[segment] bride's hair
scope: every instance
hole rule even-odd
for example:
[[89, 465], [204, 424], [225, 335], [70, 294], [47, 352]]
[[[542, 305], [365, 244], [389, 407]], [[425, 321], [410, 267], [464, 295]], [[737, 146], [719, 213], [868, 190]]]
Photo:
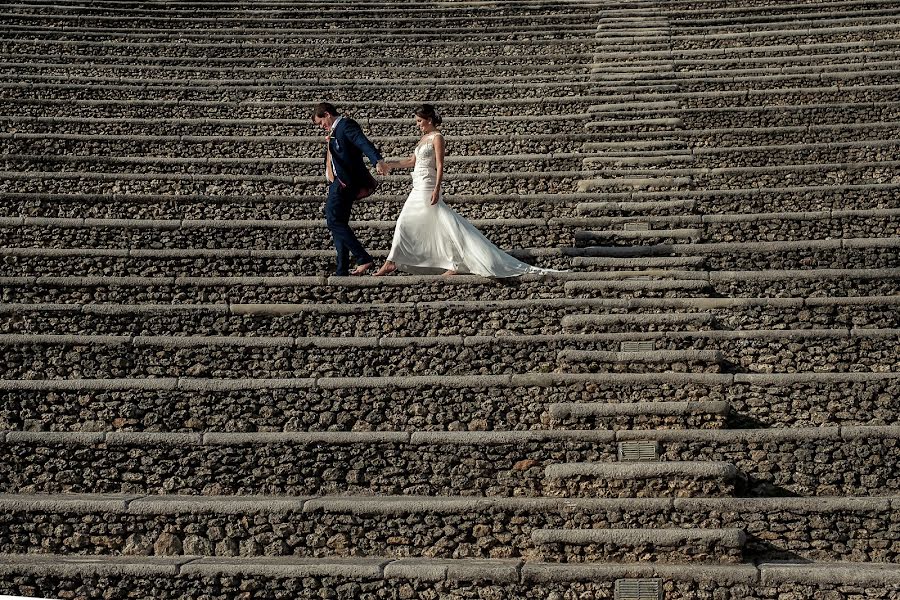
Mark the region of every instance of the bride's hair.
[[415, 115], [423, 119], [429, 120], [435, 126], [439, 126], [442, 122], [442, 118], [431, 104], [422, 104], [414, 110]]

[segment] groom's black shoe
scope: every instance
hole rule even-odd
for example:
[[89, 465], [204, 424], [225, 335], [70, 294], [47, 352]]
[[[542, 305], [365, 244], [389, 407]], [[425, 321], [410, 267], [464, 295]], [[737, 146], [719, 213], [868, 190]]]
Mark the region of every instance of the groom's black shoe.
[[358, 265], [356, 269], [349, 274], [352, 276], [359, 276], [363, 275], [368, 271], [374, 266], [374, 262], [370, 262]]

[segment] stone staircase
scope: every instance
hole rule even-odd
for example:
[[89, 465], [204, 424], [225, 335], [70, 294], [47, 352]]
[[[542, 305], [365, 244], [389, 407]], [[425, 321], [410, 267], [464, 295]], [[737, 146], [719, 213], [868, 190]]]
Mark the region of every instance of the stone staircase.
[[[251, 3], [12, 0], [0, 4], [0, 141], [0, 347], [0, 594], [61, 598], [610, 598], [634, 600], [899, 597], [900, 288], [900, 7], [876, 0], [813, 0], [797, 3], [697, 0], [448, 2], [431, 5], [353, 0], [331, 16], [319, 4], [290, 0]], [[333, 254], [322, 217], [321, 137], [309, 123], [309, 106], [326, 99], [355, 116], [387, 156], [404, 156], [416, 141], [410, 110], [429, 100], [446, 116], [448, 202], [501, 246], [530, 263], [566, 272], [502, 282], [466, 276], [331, 277]], [[376, 257], [384, 258], [409, 182], [401, 173], [355, 207], [356, 230]]]

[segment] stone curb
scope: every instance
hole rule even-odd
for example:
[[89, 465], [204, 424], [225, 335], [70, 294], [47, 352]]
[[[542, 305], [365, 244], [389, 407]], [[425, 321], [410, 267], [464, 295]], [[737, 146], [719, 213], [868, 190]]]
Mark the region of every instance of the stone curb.
[[10, 431], [0, 432], [5, 444], [59, 444], [77, 446], [104, 444], [118, 446], [163, 445], [174, 446], [297, 444], [333, 444], [340, 445], [359, 444], [460, 445], [497, 445], [563, 441], [567, 440], [606, 444], [618, 441], [643, 440], [666, 442], [701, 441], [724, 443], [828, 440], [900, 439], [900, 426], [856, 426], [852, 427], [829, 427], [719, 430], [706, 429], [665, 430], [573, 430], [390, 432], [331, 432], [169, 433], [112, 431], [104, 432], [36, 432]]
[[659, 462], [597, 463], [564, 463], [548, 465], [545, 469], [545, 478], [552, 480], [557, 480], [578, 477], [593, 477], [608, 480], [693, 477], [698, 478], [711, 478], [731, 480], [738, 476], [738, 470], [733, 464], [716, 461], [663, 461]]
[[740, 584], [753, 585], [758, 583], [761, 577], [761, 570], [753, 565], [714, 565], [693, 563], [689, 565], [673, 565], [662, 563], [617, 564], [613, 563], [534, 563], [526, 562], [522, 568], [522, 578], [525, 583], [554, 583], [585, 582], [611, 580], [622, 578], [656, 578], [678, 581], [697, 581], [710, 580], [719, 585], [726, 584]]
[[[309, 313], [355, 314], [368, 311], [387, 311], [433, 309], [450, 309], [475, 312], [534, 307], [557, 308], [598, 308], [651, 309], [656, 308], [710, 310], [749, 307], [787, 308], [809, 306], [888, 306], [900, 304], [898, 296], [848, 296], [844, 297], [700, 298], [691, 297], [673, 298], [634, 298], [628, 299], [564, 298], [508, 300], [448, 300], [387, 303], [359, 302], [351, 306], [333, 303], [319, 304], [283, 303], [265, 304], [87, 304], [23, 303], [0, 303], [0, 315], [37, 312], [129, 315], [195, 312], [218, 314], [279, 316]], [[605, 317], [642, 322], [666, 318], [667, 313], [624, 313], [620, 315], [564, 315], [564, 319], [576, 320]]]
[[727, 361], [723, 352], [716, 350], [659, 350], [632, 352], [618, 352], [586, 350], [562, 350], [557, 353], [558, 361], [563, 363], [582, 362], [623, 363], [652, 363], [699, 362], [713, 364], [721, 364]]
[[454, 581], [508, 583], [518, 583], [520, 579], [520, 572], [523, 562], [516, 559], [468, 559], [464, 560], [412, 558], [406, 558], [393, 561], [384, 568], [385, 579], [411, 579], [421, 581]]
[[[595, 95], [547, 96], [540, 98], [492, 99], [489, 104], [493, 108], [509, 106], [538, 105], [549, 103], [595, 102], [638, 103], [659, 101], [658, 93], [631, 92], [627, 93]], [[666, 95], [672, 100], [699, 98], [747, 98], [758, 95], [767, 96], [799, 93], [814, 96], [824, 93], [837, 93], [846, 90], [838, 85], [822, 85], [818, 86], [801, 86], [736, 90], [724, 90], [689, 92], [673, 92]], [[900, 89], [900, 84], [868, 84], [852, 86], [852, 89], [862, 91], [895, 91]], [[403, 103], [384, 101], [360, 101], [353, 104], [360, 109], [389, 107], [395, 109]], [[448, 110], [455, 106], [480, 106], [485, 104], [485, 100], [448, 100], [441, 103]], [[284, 101], [269, 101], [265, 102], [251, 102], [254, 106], [267, 108], [284, 107], [295, 108], [295, 103]], [[82, 100], [77, 102], [88, 105], [133, 104], [135, 101], [99, 100]], [[171, 100], [140, 100], [140, 105], [183, 105], [185, 101]], [[810, 50], [845, 46], [845, 44], [810, 44], [791, 48]], [[251, 103], [247, 101], [228, 103], [216, 101], [204, 101], [209, 105], [218, 107], [237, 106]], [[0, 83], [0, 89], [15, 89], [27, 86], [19, 83]], [[53, 87], [64, 90], [66, 86], [44, 86], [32, 84], [29, 88]], [[856, 45], [870, 47], [874, 45], [871, 41]], [[97, 139], [117, 139], [111, 136], [98, 136]], [[632, 58], [633, 52], [624, 52], [623, 56]], [[736, 49], [751, 52], [757, 49], [751, 48]], [[73, 100], [64, 100], [67, 106], [72, 105]], [[411, 108], [415, 107], [415, 102], [410, 102], [407, 106]], [[268, 135], [261, 140], [271, 140]]]
[[38, 554], [18, 555], [0, 554], [0, 574], [7, 576], [22, 574], [74, 577], [94, 575], [149, 577], [239, 575], [285, 577], [323, 576], [381, 579], [406, 579], [428, 581], [509, 581], [514, 568], [520, 570], [520, 580], [525, 583], [561, 583], [591, 581], [610, 581], [621, 578], [659, 578], [678, 581], [710, 581], [722, 584], [792, 583], [812, 585], [821, 584], [841, 584], [874, 587], [900, 584], [900, 572], [892, 565], [876, 563], [800, 563], [776, 562], [734, 566], [694, 564], [689, 565], [598, 563], [578, 564], [526, 562], [498, 559], [481, 561], [434, 559], [355, 558], [349, 559], [254, 558], [166, 557], [111, 557], [42, 555]]
[[[658, 578], [677, 581], [707, 581], [723, 584], [793, 583], [802, 584], [842, 584], [875, 587], [900, 584], [900, 574], [894, 565], [875, 563], [802, 563], [779, 562], [733, 565], [637, 563], [594, 563], [580, 564], [546, 563], [505, 559], [478, 560], [460, 559], [331, 558], [309, 559], [288, 557], [268, 558], [218, 558], [193, 556], [175, 557], [111, 557], [42, 555], [38, 554], [14, 555], [0, 555], [0, 575], [13, 576], [24, 573], [68, 577], [103, 575], [150, 577], [239, 575], [301, 578], [323, 576], [369, 579], [404, 579], [424, 581], [483, 581], [535, 583], [562, 583], [592, 581], [611, 581], [621, 578]], [[514, 571], [519, 573], [519, 580], [512, 579]]]
[[672, 312], [670, 313], [652, 313], [594, 314], [565, 315], [562, 319], [562, 327], [569, 327], [588, 324], [597, 325], [642, 324], [652, 323], [670, 325], [709, 324], [713, 319], [713, 315], [709, 313], [686, 313]]
[[284, 379], [240, 379], [228, 380], [199, 378], [109, 379], [9, 380], [0, 380], [0, 391], [93, 391], [138, 390], [231, 391], [277, 389], [310, 389], [318, 387], [325, 389], [380, 388], [411, 389], [421, 386], [433, 386], [451, 388], [520, 387], [548, 387], [577, 384], [642, 385], [661, 383], [685, 385], [689, 384], [782, 386], [798, 383], [829, 382], [871, 382], [900, 378], [900, 372], [858, 372], [744, 373], [734, 374], [662, 372], [658, 373], [543, 373], [488, 376], [420, 376], [340, 378], [335, 377]]
[[[862, 209], [844, 210], [835, 209], [818, 211], [771, 213], [686, 215], [681, 216], [569, 217], [552, 217], [545, 219], [476, 219], [471, 221], [476, 227], [542, 227], [565, 226], [586, 228], [640, 222], [650, 225], [701, 224], [776, 221], [817, 221], [848, 218], [886, 218], [900, 216], [900, 209]], [[97, 228], [148, 229], [154, 230], [233, 229], [281, 229], [294, 230], [319, 229], [325, 226], [324, 220], [269, 220], [117, 219], [24, 217], [0, 217], [0, 227], [49, 227], [70, 229]], [[702, 228], [657, 228], [640, 231], [617, 229], [598, 231], [578, 230], [575, 237], [604, 236], [644, 238], [664, 237], [679, 238], [697, 237], [702, 232]], [[76, 250], [83, 254], [99, 253], [120, 256], [152, 255], [176, 252], [186, 255], [193, 253], [207, 253], [213, 250], [189, 248], [179, 249], [106, 249], [36, 248], [6, 249], [33, 252], [42, 251], [48, 255], [62, 254]], [[383, 230], [394, 229], [395, 221], [351, 220], [356, 227]], [[214, 250], [222, 256], [252, 256], [254, 251], [250, 249], [224, 248]], [[830, 240], [808, 240], [814, 242], [842, 243], [842, 239]], [[897, 240], [896, 236], [891, 238], [864, 238], [860, 239], [886, 239]], [[780, 242], [765, 242], [773, 245]], [[740, 242], [731, 244], [748, 244]]]
[[[331, 78], [319, 79], [277, 78], [267, 79], [199, 79], [138, 78], [129, 76], [51, 75], [29, 74], [20, 76], [18, 82], [34, 87], [49, 87], [68, 90], [99, 89], [131, 89], [152, 84], [156, 90], [167, 90], [211, 92], [218, 89], [231, 92], [268, 91], [275, 85], [287, 90], [317, 90], [319, 86], [345, 82]], [[874, 68], [855, 70], [833, 68], [842, 65], [805, 66], [803, 71], [782, 72], [779, 68], [775, 74], [735, 75], [731, 71], [739, 73], [747, 69], [711, 71], [711, 75], [691, 71], [683, 72], [674, 71], [656, 79], [629, 78], [625, 83], [640, 83], [637, 89], [649, 87], [678, 90], [677, 84], [692, 83], [746, 83], [809, 80], [820, 82], [830, 79], [839, 80], [878, 76], [894, 76], [900, 73], [900, 69], [893, 69], [889, 63], [886, 68]], [[491, 90], [515, 89], [522, 86], [522, 77], [496, 78], [501, 81], [486, 81], [473, 76], [467, 81], [448, 81], [442, 78], [407, 80], [365, 80], [370, 88], [391, 90], [412, 89], [480, 89], [489, 95]], [[620, 82], [625, 78], [617, 73], [615, 79], [593, 76], [593, 80], [543, 81], [528, 81], [529, 88], [550, 90], [580, 88], [589, 92], [600, 88], [629, 89]], [[549, 40], [461, 41], [448, 43], [453, 46], [493, 47], [512, 44], [555, 45], [577, 42], [589, 43], [602, 42], [603, 38], [571, 38], [563, 41]], [[640, 52], [644, 39], [635, 38], [631, 43], [616, 43], [620, 51], [632, 48]], [[598, 53], [593, 59], [609, 57], [612, 53]], [[723, 39], [714, 35], [709, 38], [700, 38], [707, 43], [713, 39]], [[871, 30], [883, 30], [883, 26], [872, 25]], [[216, 46], [224, 48], [236, 45], [224, 43]], [[772, 70], [758, 69], [749, 72], [766, 72]], [[602, 85], [601, 80], [610, 81], [606, 86]], [[867, 33], [871, 33], [869, 26], [864, 28]], [[898, 30], [900, 26], [892, 26], [892, 30]], [[806, 35], [797, 31], [796, 35]]]
[[[836, 328], [832, 329], [758, 329], [734, 330], [666, 331], [500, 335], [496, 336], [472, 336], [346, 337], [340, 338], [312, 337], [222, 336], [140, 336], [25, 334], [0, 334], [0, 346], [17, 345], [86, 345], [180, 348], [223, 347], [277, 348], [392, 348], [448, 346], [516, 345], [549, 344], [555, 342], [592, 342], [646, 340], [685, 340], [696, 339], [719, 340], [750, 339], [844, 339], [856, 337], [875, 338], [888, 338], [900, 336], [900, 329], [853, 329]], [[560, 360], [586, 361], [584, 360], [663, 362], [671, 360], [687, 360], [722, 363], [725, 359], [724, 354], [717, 350], [655, 350], [643, 352], [617, 352], [567, 349], [559, 351]]]
[[258, 558], [218, 558], [202, 557], [181, 567], [179, 575], [208, 576], [228, 575], [233, 576], [243, 575], [269, 577], [340, 577], [364, 579], [384, 579], [384, 569], [392, 560], [387, 558], [365, 558], [361, 557], [320, 559], [292, 557]]
[[[898, 296], [849, 296], [845, 297], [735, 298], [642, 298], [624, 299], [568, 298], [481, 301], [477, 300], [426, 301], [389, 303], [355, 303], [351, 306], [333, 303], [327, 304], [302, 304], [298, 303], [268, 304], [102, 304], [0, 303], [0, 315], [43, 312], [129, 315], [195, 312], [218, 314], [283, 316], [293, 314], [316, 313], [344, 314], [351, 312], [416, 310], [427, 309], [450, 309], [475, 312], [517, 308], [543, 307], [548, 308], [616, 308], [633, 309], [652, 308], [710, 310], [749, 307], [776, 308], [838, 306], [888, 306], [900, 304]], [[655, 321], [670, 313], [625, 313], [621, 315], [565, 315], [563, 319], [577, 320], [600, 317], [622, 318], [622, 322], [633, 318], [637, 322]]]
[[[620, 281], [612, 280], [596, 280], [566, 281], [564, 290], [571, 292], [601, 290], [613, 290], [628, 291], [645, 290], [652, 291], [675, 290], [697, 291], [707, 289], [710, 285], [705, 279], [672, 279]], [[706, 274], [692, 273], [691, 277], [698, 277]]]
[[178, 576], [185, 565], [197, 558], [192, 556], [172, 557], [145, 557], [87, 556], [32, 554], [17, 555], [11, 554], [0, 554], [0, 576], [13, 577], [22, 574], [71, 578], [90, 575], [144, 577], [154, 578], [163, 577], [169, 578]]
[[554, 514], [573, 511], [672, 510], [687, 513], [787, 511], [806, 513], [891, 511], [900, 508], [900, 496], [868, 497], [832, 496], [828, 497], [706, 498], [593, 498], [458, 496], [331, 496], [309, 497], [233, 496], [195, 496], [96, 494], [34, 494], [0, 493], [0, 507], [5, 511], [49, 511], [71, 513], [109, 512], [120, 514], [222, 514], [348, 513], [359, 515], [394, 515], [467, 513], [504, 510]]
[[718, 401], [663, 402], [629, 402], [625, 403], [599, 402], [567, 402], [550, 404], [548, 408], [550, 415], [555, 419], [594, 417], [637, 416], [651, 415], [656, 416], [676, 416], [698, 414], [728, 415], [731, 410], [728, 402]]
[[714, 529], [684, 528], [660, 529], [536, 529], [532, 531], [531, 540], [536, 544], [546, 544], [557, 543], [577, 545], [598, 544], [633, 545], [678, 545], [688, 543], [721, 543], [730, 547], [743, 547], [746, 542], [746, 535], [743, 530], [730, 528]]

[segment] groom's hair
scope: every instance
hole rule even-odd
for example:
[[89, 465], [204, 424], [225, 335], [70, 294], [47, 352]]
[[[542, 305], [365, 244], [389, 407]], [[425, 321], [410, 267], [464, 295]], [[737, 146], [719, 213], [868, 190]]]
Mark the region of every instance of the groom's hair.
[[312, 118], [320, 118], [324, 117], [329, 114], [333, 116], [338, 116], [339, 114], [338, 110], [333, 104], [326, 102], [322, 102], [314, 106], [312, 113]]

